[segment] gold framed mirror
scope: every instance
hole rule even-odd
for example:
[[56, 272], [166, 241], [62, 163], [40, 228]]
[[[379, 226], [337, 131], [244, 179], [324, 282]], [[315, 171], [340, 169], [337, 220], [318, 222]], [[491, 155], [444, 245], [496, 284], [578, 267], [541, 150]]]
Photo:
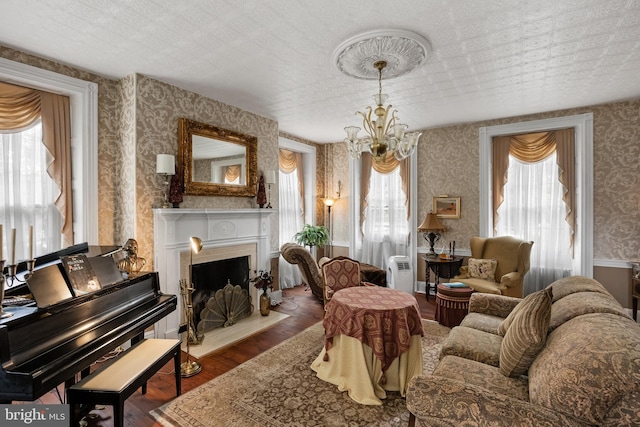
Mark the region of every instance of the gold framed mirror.
[[185, 194], [211, 196], [240, 196], [251, 197], [257, 194], [257, 137], [235, 132], [184, 118], [179, 118], [178, 127], [179, 161], [179, 172], [183, 178]]

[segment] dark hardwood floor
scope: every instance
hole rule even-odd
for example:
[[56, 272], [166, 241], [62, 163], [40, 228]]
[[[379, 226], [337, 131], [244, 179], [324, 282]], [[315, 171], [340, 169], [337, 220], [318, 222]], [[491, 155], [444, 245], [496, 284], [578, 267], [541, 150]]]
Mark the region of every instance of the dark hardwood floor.
[[[300, 286], [295, 288], [283, 290], [283, 303], [272, 309], [291, 315], [272, 327], [235, 344], [199, 359], [202, 366], [202, 372], [190, 378], [182, 378], [182, 392], [185, 393], [222, 374], [300, 332], [310, 326], [322, 320], [323, 308], [319, 301], [308, 291]], [[137, 391], [125, 402], [125, 426], [161, 426], [148, 414], [151, 410], [175, 398], [175, 386], [173, 374], [173, 362], [170, 362], [149, 381], [146, 396]], [[109, 406], [100, 409], [94, 409], [87, 421], [89, 426], [113, 427], [112, 412]], [[416, 294], [423, 318], [433, 320], [435, 311], [434, 297], [427, 302], [424, 294]], [[41, 403], [60, 403], [58, 395], [54, 391], [40, 398]], [[183, 361], [186, 356], [183, 352]], [[61, 395], [65, 391], [60, 390]]]

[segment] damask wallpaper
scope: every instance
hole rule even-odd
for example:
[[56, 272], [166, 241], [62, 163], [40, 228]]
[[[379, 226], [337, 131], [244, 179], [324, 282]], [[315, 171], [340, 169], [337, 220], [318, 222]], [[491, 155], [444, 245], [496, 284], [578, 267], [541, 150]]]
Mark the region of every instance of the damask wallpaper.
[[[131, 75], [117, 81], [8, 48], [0, 45], [0, 57], [34, 66], [98, 84], [99, 230], [99, 245], [120, 245], [133, 236], [139, 242], [140, 256], [147, 259], [146, 269], [153, 269], [153, 208], [160, 205], [164, 193], [163, 178], [155, 174], [155, 160], [158, 153], [177, 154], [177, 122], [179, 117], [185, 117], [235, 131], [249, 134], [258, 137], [258, 174], [277, 169], [278, 126], [277, 122], [141, 75]], [[244, 208], [257, 208], [254, 198], [186, 196], [180, 207], [225, 209]], [[278, 216], [272, 215], [270, 225], [272, 233], [271, 250], [278, 249]], [[271, 191], [271, 205], [278, 209], [278, 192]]]
[[[155, 174], [155, 154], [160, 153], [177, 154], [177, 118], [184, 117], [256, 136], [258, 140], [258, 173], [277, 169], [278, 123], [274, 121], [141, 75], [132, 75], [116, 81], [82, 70], [0, 46], [0, 57], [2, 57], [99, 84], [98, 106], [99, 122], [99, 244], [120, 244], [133, 235], [139, 242], [142, 256], [152, 260], [153, 237], [152, 208], [159, 205], [165, 191], [162, 178]], [[418, 151], [418, 222], [430, 211], [432, 197], [441, 194], [461, 197], [462, 214], [460, 219], [443, 220], [449, 229], [446, 239], [458, 241], [459, 247], [468, 247], [469, 238], [478, 233], [479, 211], [478, 128], [487, 126], [592, 112], [594, 120], [594, 258], [605, 260], [632, 260], [640, 257], [640, 99], [482, 122], [463, 124], [423, 130]], [[337, 183], [341, 182], [341, 198], [332, 210], [333, 241], [348, 242], [348, 201], [349, 195], [348, 157], [343, 143], [317, 147], [317, 195], [335, 195]], [[199, 208], [255, 208], [255, 198], [185, 196], [182, 207]], [[277, 250], [278, 216], [271, 217], [272, 249]], [[325, 209], [318, 200], [318, 223], [325, 223]], [[272, 205], [278, 207], [278, 191], [271, 191]], [[291, 139], [300, 140], [294, 136], [281, 134]], [[425, 246], [421, 239], [418, 245]]]
[[[594, 258], [605, 260], [635, 260], [640, 258], [640, 100], [626, 101], [545, 113], [429, 129], [423, 129], [418, 148], [418, 224], [432, 207], [432, 197], [442, 194], [461, 197], [461, 219], [442, 219], [447, 228], [446, 240], [455, 240], [460, 248], [469, 248], [469, 239], [479, 233], [479, 127], [589, 113], [594, 113]], [[332, 146], [332, 158], [333, 181], [348, 182], [348, 158], [343, 143]], [[348, 212], [339, 205], [332, 211], [334, 226], [334, 240], [348, 242]], [[419, 246], [426, 247], [426, 242], [420, 236]], [[343, 184], [343, 199], [349, 198]], [[344, 199], [344, 207], [349, 205]]]
[[[135, 174], [136, 214], [135, 233], [140, 247], [149, 248], [152, 254], [153, 242], [153, 207], [157, 207], [161, 204], [164, 192], [163, 178], [155, 174], [155, 162], [156, 154], [163, 153], [177, 155], [177, 132], [178, 118], [184, 117], [226, 129], [255, 136], [258, 140], [258, 171], [259, 175], [268, 170], [277, 170], [278, 127], [277, 122], [153, 79], [142, 75], [136, 75], [135, 112], [135, 147], [136, 159]], [[254, 197], [210, 197], [185, 195], [181, 208], [203, 208], [224, 209], [257, 208]], [[277, 216], [273, 215], [270, 220], [271, 238], [271, 250], [278, 250], [278, 225]], [[274, 209], [278, 209], [278, 193], [271, 191], [271, 203]]]

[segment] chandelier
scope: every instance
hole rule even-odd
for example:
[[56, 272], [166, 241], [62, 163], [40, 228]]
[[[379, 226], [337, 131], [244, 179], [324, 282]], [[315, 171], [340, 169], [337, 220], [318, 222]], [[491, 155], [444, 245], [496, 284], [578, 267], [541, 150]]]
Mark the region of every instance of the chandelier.
[[[415, 151], [421, 132], [407, 132], [408, 125], [399, 122], [397, 115], [397, 110], [392, 110], [392, 104], [383, 107], [389, 95], [382, 93], [382, 73], [387, 65], [387, 61], [383, 60], [374, 61], [373, 66], [378, 71], [378, 94], [373, 96], [376, 107], [368, 106], [364, 112], [359, 110], [356, 114], [362, 115], [364, 131], [368, 134], [359, 139], [358, 133], [362, 128], [355, 126], [344, 127], [347, 134], [345, 139], [350, 155], [356, 159], [360, 158], [362, 151], [369, 151], [377, 162], [383, 160], [388, 152], [392, 152], [396, 160], [401, 160], [412, 155]], [[371, 115], [375, 113], [375, 119]]]

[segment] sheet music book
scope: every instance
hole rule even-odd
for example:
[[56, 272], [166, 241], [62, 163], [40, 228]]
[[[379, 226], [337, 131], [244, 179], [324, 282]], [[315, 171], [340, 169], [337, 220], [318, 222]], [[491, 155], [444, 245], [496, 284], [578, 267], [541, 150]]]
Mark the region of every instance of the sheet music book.
[[67, 256], [61, 257], [61, 261], [66, 275], [76, 295], [81, 295], [99, 290], [101, 287], [98, 277], [85, 254], [76, 254]]

